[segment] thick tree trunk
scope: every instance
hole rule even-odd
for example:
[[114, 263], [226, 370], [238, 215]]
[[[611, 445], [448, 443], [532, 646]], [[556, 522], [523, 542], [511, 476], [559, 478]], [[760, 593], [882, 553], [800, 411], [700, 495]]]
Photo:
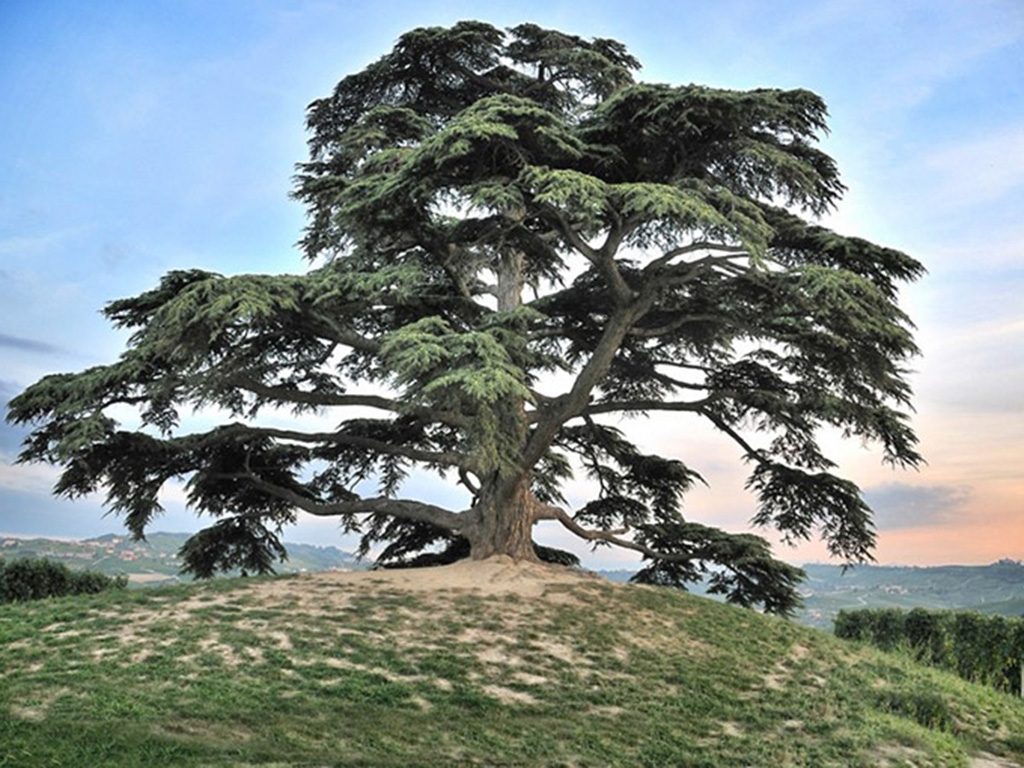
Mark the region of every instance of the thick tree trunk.
[[[494, 477], [484, 480], [475, 505], [476, 520], [462, 532], [470, 542], [472, 559], [481, 559], [497, 555], [506, 555], [518, 561], [537, 561], [532, 540], [532, 530], [536, 517], [536, 503], [530, 487], [531, 480], [528, 472], [495, 472]], [[522, 305], [522, 294], [525, 284], [525, 260], [522, 254], [514, 251], [501, 254], [495, 266], [497, 281], [497, 303], [499, 311], [511, 311]], [[519, 399], [510, 399], [505, 404], [508, 409], [505, 425], [525, 444], [528, 435], [526, 418], [525, 402]]]
[[482, 559], [496, 555], [507, 555], [517, 561], [538, 562], [533, 545], [532, 530], [536, 517], [536, 503], [533, 497], [528, 476], [498, 479], [489, 487], [482, 489], [476, 508], [477, 518], [473, 525], [461, 531], [470, 542], [472, 559]]

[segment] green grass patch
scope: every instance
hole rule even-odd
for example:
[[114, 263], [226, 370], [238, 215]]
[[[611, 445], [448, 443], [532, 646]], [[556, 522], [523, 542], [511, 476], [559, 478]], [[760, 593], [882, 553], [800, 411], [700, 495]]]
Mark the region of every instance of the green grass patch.
[[1024, 764], [1024, 703], [892, 654], [848, 643], [780, 620], [668, 590], [588, 584], [553, 587], [546, 598], [409, 594], [373, 584], [333, 586], [324, 580], [258, 578], [50, 600], [0, 607], [0, 766], [244, 766], [652, 766], [967, 766], [969, 756], [981, 750]]

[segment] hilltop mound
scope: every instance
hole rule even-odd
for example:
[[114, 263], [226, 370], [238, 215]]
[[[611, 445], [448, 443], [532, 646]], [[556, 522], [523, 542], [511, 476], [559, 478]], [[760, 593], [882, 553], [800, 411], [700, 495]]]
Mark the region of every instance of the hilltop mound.
[[[515, 595], [541, 597], [559, 586], [606, 584], [605, 580], [589, 572], [551, 564], [517, 562], [506, 556], [495, 556], [484, 560], [462, 560], [450, 565], [436, 567], [317, 573], [302, 577], [302, 583], [314, 589], [328, 590], [333, 586], [346, 591], [353, 588], [374, 591], [392, 589], [425, 592], [457, 593], [466, 591], [481, 595]], [[265, 582], [268, 586], [274, 584], [287, 591], [293, 588], [288, 581]]]
[[562, 568], [495, 560], [428, 569], [223, 580], [205, 584], [3, 607], [0, 611], [0, 765], [549, 766], [865, 766], [1024, 766], [1024, 703], [893, 656], [853, 646], [814, 630], [670, 590], [614, 584]]

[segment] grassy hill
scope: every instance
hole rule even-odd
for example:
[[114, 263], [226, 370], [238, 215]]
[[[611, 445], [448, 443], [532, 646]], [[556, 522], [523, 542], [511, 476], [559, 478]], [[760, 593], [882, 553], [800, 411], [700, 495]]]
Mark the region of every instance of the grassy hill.
[[1024, 702], [799, 625], [667, 589], [618, 585], [549, 568], [490, 562], [416, 571], [312, 574], [240, 579], [0, 606], [0, 766], [451, 766], [646, 766], [650, 768], [746, 766], [1024, 766]]

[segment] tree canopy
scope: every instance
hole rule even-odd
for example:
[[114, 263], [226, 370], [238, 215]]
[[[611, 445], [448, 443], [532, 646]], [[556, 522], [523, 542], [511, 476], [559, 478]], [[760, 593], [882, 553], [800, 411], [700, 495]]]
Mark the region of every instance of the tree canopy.
[[[527, 23], [505, 31], [481, 22], [461, 22], [449, 28], [420, 28], [401, 36], [393, 50], [308, 106], [309, 160], [299, 165], [293, 195], [308, 207], [309, 221], [300, 245], [311, 265], [302, 275], [223, 275], [196, 269], [169, 272], [153, 290], [106, 305], [107, 318], [133, 333], [119, 361], [76, 373], [46, 376], [10, 402], [9, 420], [34, 425], [19, 460], [51, 462], [64, 468], [55, 491], [70, 498], [99, 491], [138, 538], [161, 510], [157, 494], [168, 480], [185, 480], [190, 507], [215, 520], [182, 548], [187, 569], [202, 577], [230, 567], [264, 573], [284, 554], [280, 532], [301, 511], [334, 517], [384, 564], [411, 564], [504, 554], [520, 559], [573, 560], [532, 541], [535, 523], [552, 519], [588, 542], [637, 550], [646, 560], [638, 581], [680, 586], [705, 576], [729, 601], [784, 613], [794, 608], [801, 571], [774, 558], [762, 537], [704, 526], [683, 514], [682, 497], [702, 477], [680, 457], [646, 453], [615, 424], [662, 410], [705, 420], [743, 448], [757, 505], [752, 521], [795, 541], [821, 534], [833, 555], [851, 563], [870, 558], [875, 539], [871, 514], [855, 484], [836, 475], [816, 436], [825, 426], [878, 443], [887, 463], [918, 465], [905, 364], [916, 352], [909, 319], [898, 307], [898, 284], [920, 276], [923, 266], [904, 253], [825, 229], [813, 220], [834, 207], [844, 189], [833, 160], [815, 145], [826, 128], [826, 104], [807, 90], [732, 90], [634, 82], [639, 64], [619, 41], [581, 38]], [[468, 509], [454, 510], [402, 496], [403, 482], [414, 469], [441, 473], [473, 494]], [[203, 433], [180, 428], [181, 409], [219, 409], [230, 421]], [[577, 510], [566, 510], [562, 484], [579, 472], [594, 481], [595, 497]], [[282, 425], [281, 408], [323, 415], [321, 430]], [[109, 412], [124, 403], [139, 410], [141, 427], [123, 430]]]

